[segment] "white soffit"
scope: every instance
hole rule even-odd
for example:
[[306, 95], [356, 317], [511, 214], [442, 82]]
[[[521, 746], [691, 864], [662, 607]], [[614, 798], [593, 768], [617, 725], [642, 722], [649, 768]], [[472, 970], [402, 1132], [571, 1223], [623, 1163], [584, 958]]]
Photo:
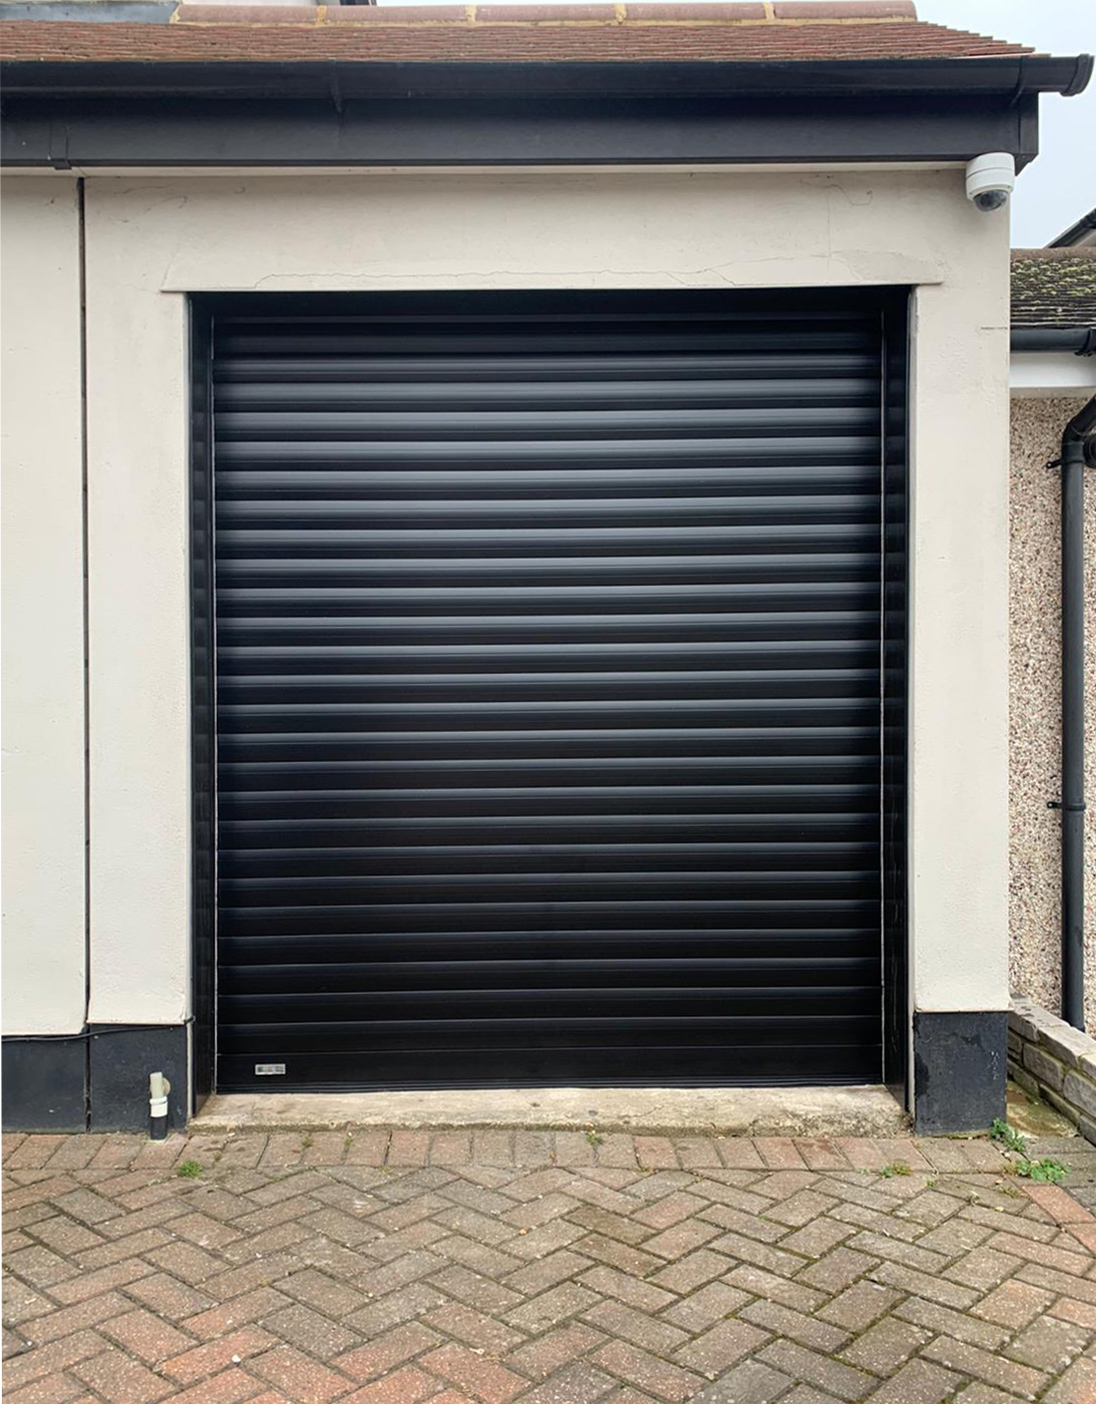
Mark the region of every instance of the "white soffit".
[[1079, 356], [1071, 353], [1026, 352], [1011, 354], [1009, 382], [1011, 396], [1018, 398], [1048, 398], [1096, 393], [1096, 356]]

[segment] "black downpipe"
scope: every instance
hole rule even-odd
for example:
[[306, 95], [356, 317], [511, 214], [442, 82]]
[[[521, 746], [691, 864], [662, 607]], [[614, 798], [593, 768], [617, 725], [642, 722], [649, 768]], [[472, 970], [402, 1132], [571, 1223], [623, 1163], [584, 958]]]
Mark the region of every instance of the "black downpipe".
[[1096, 439], [1091, 437], [1096, 424], [1095, 395], [1064, 428], [1061, 442], [1062, 644], [1062, 786], [1060, 803], [1062, 823], [1062, 1017], [1077, 1029], [1084, 1029], [1084, 874], [1083, 863], [1084, 809], [1084, 467], [1096, 465]]

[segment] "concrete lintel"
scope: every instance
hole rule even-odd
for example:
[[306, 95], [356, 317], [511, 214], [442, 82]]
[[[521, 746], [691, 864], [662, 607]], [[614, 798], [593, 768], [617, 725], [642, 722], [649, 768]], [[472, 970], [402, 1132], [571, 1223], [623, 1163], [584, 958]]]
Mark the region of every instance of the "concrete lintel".
[[745, 1135], [824, 1135], [889, 1136], [907, 1129], [906, 1115], [885, 1087], [753, 1088], [549, 1088], [211, 1096], [192, 1123], [196, 1130], [289, 1129], [364, 1126], [441, 1129], [464, 1127], [571, 1129], [596, 1125], [599, 1129], [655, 1134], [687, 1132]]

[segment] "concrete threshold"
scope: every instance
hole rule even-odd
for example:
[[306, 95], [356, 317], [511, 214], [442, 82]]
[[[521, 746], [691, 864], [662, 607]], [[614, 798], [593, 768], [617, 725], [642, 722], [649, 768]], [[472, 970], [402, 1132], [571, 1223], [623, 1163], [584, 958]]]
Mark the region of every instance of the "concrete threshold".
[[594, 1126], [602, 1130], [655, 1134], [695, 1133], [752, 1136], [892, 1136], [908, 1129], [908, 1116], [889, 1092], [881, 1086], [848, 1087], [733, 1088], [558, 1088], [213, 1095], [192, 1122], [193, 1130], [309, 1129], [371, 1126], [402, 1129], [523, 1128], [562, 1130]]

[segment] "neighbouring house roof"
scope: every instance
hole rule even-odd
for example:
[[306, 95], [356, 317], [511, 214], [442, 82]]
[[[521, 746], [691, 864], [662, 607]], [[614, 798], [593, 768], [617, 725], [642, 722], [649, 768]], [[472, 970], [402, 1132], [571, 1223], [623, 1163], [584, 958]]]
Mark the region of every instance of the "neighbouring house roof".
[[1038, 327], [1050, 329], [1067, 329], [1096, 326], [1096, 246], [1013, 250], [1011, 258], [1011, 317], [1013, 327]]
[[309, 61], [331, 59], [353, 62], [664, 62], [781, 63], [812, 60], [965, 59], [1031, 54], [1027, 47], [918, 20], [914, 4], [903, 0], [845, 0], [841, 3], [777, 2], [773, 3], [565, 5], [552, 6], [444, 5], [425, 7], [221, 5], [180, 4], [169, 25], [0, 22], [0, 49], [6, 61], [109, 62]]

